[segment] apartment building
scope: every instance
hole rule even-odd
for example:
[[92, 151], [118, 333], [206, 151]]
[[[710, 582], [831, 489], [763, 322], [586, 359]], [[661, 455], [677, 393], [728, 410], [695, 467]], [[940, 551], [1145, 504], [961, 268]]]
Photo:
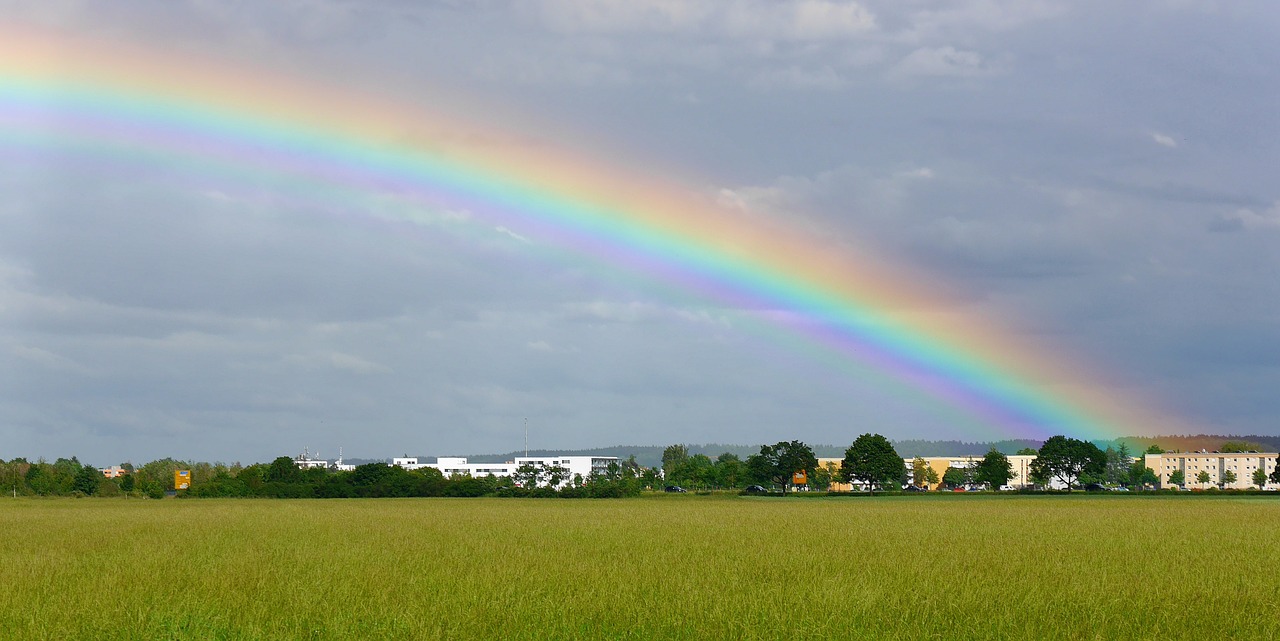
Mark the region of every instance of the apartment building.
[[[1160, 487], [1169, 487], [1170, 475], [1182, 470], [1184, 477], [1183, 487], [1196, 488], [1221, 487], [1225, 489], [1244, 489], [1256, 486], [1253, 477], [1256, 470], [1261, 469], [1268, 478], [1276, 469], [1278, 453], [1252, 452], [1237, 453], [1209, 452], [1203, 450], [1199, 452], [1179, 453], [1147, 454], [1145, 458], [1147, 467], [1153, 470], [1159, 479]], [[1234, 474], [1235, 480], [1231, 483], [1223, 483], [1222, 480], [1228, 470]], [[1201, 472], [1207, 472], [1209, 480], [1206, 484], [1197, 480]]]

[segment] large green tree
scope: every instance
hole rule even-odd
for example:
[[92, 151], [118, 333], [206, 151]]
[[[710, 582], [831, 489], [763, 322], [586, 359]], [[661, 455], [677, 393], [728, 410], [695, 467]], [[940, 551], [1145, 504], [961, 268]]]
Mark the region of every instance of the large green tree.
[[292, 458], [285, 456], [280, 456], [273, 460], [266, 472], [265, 477], [265, 482], [286, 483], [295, 483], [301, 481], [303, 477], [302, 471], [297, 467]]
[[1107, 462], [1104, 452], [1091, 443], [1059, 435], [1055, 435], [1047, 440], [1040, 449], [1035, 460], [1031, 464], [1031, 472], [1034, 477], [1044, 479], [1056, 479], [1065, 484], [1069, 492], [1081, 481], [1081, 477], [1099, 479], [1103, 477]]
[[986, 484], [993, 490], [997, 490], [1006, 485], [1013, 476], [1012, 464], [1007, 456], [993, 447], [976, 466], [973, 477], [975, 482], [981, 484]]
[[1238, 478], [1235, 472], [1231, 470], [1227, 470], [1223, 472], [1220, 481], [1220, 485], [1225, 489], [1226, 486], [1233, 485], [1238, 479]]
[[811, 447], [802, 442], [794, 440], [790, 442], [779, 442], [773, 445], [762, 445], [759, 454], [749, 457], [748, 466], [756, 477], [765, 476], [770, 483], [780, 486], [785, 494], [790, 485], [794, 474], [801, 471], [811, 476], [817, 466], [817, 459]]
[[1209, 473], [1205, 470], [1201, 470], [1196, 476], [1196, 480], [1202, 487], [1206, 484], [1210, 482], [1211, 478]]
[[858, 437], [846, 451], [841, 470], [841, 478], [846, 482], [858, 481], [865, 485], [873, 492], [878, 487], [883, 488], [891, 486], [896, 489], [897, 485], [906, 474], [905, 462], [883, 435], [867, 433]]
[[1185, 473], [1183, 470], [1179, 469], [1172, 472], [1169, 476], [1168, 483], [1173, 486], [1183, 486], [1185, 483]]
[[83, 466], [76, 472], [73, 482], [73, 490], [81, 493], [85, 495], [94, 495], [97, 491], [104, 478], [102, 472], [91, 466]]
[[967, 485], [971, 479], [970, 468], [953, 467], [949, 466], [945, 471], [942, 477], [942, 483], [944, 487], [951, 488], [962, 487]]
[[1267, 481], [1267, 475], [1264, 469], [1262, 467], [1255, 469], [1252, 475], [1252, 481], [1254, 485], [1260, 489], [1266, 485]]
[[1270, 481], [1274, 483], [1280, 483], [1280, 460], [1269, 476]]
[[716, 482], [720, 487], [729, 488], [739, 488], [745, 485], [747, 471], [744, 463], [737, 455], [726, 452], [717, 457], [714, 468]]
[[682, 444], [678, 444], [665, 447], [662, 457], [662, 467], [664, 479], [669, 483], [675, 484], [684, 481], [680, 477], [681, 469], [689, 458], [688, 448]]

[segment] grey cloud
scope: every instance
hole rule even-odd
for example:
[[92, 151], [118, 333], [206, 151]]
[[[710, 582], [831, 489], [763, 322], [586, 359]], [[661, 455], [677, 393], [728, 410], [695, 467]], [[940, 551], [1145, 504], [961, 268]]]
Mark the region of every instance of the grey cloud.
[[[116, 38], [158, 53], [213, 58], [231, 66], [268, 64], [283, 76], [459, 113], [518, 133], [469, 132], [435, 122], [404, 133], [405, 142], [446, 154], [516, 146], [531, 153], [584, 149], [603, 161], [683, 184], [749, 216], [767, 216], [841, 245], [884, 254], [920, 270], [945, 292], [938, 309], [985, 312], [1033, 344], [1056, 345], [1199, 424], [1226, 431], [1274, 431], [1277, 302], [1276, 185], [1280, 143], [1271, 106], [1280, 103], [1277, 13], [1238, 3], [1176, 7], [1159, 3], [927, 2], [526, 3], [494, 2], [94, 3], [4, 3], [5, 16], [90, 37]], [[899, 438], [982, 433], [955, 410], [856, 361], [832, 363], [822, 349], [780, 329], [785, 309], [732, 309], [597, 257], [547, 243], [536, 226], [459, 209], [424, 208], [393, 193], [286, 187], [264, 172], [248, 183], [190, 171], [180, 163], [104, 167], [54, 154], [7, 154], [0, 206], [0, 355], [0, 440], [17, 455], [66, 456], [69, 443], [92, 449], [98, 465], [163, 456], [262, 461], [306, 447], [351, 455], [501, 451], [517, 447], [526, 415], [537, 447], [581, 447], [622, 442], [809, 440], [840, 443], [872, 429]]]

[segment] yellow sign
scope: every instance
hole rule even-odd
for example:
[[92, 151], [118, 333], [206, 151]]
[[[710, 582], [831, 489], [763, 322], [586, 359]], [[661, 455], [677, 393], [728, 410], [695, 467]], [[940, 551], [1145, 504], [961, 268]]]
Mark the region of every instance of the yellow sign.
[[190, 484], [190, 470], [175, 470], [174, 475], [174, 486], [175, 490], [184, 490], [189, 488]]
[[801, 470], [794, 473], [793, 472], [792, 485], [807, 485], [807, 471]]

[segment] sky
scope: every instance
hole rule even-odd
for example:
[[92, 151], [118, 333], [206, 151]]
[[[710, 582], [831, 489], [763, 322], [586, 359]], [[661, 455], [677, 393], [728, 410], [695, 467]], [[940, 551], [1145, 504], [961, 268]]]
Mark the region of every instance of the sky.
[[[1113, 404], [1140, 407], [1143, 421], [1115, 420], [1085, 437], [1172, 433], [1280, 434], [1280, 134], [1274, 120], [1280, 94], [1280, 9], [1267, 2], [1161, 2], [726, 0], [245, 1], [159, 0], [0, 2], [0, 32], [38, 34], [72, 65], [87, 51], [122, 49], [202, 78], [202, 69], [308, 89], [318, 100], [270, 118], [307, 120], [313, 108], [362, 127], [367, 113], [333, 106], [364, 101], [424, 115], [421, 129], [404, 133], [433, 154], [524, 159], [502, 176], [541, 176], [541, 157], [601, 170], [600, 192], [646, 204], [648, 193], [676, 194], [739, 226], [786, 230], [815, 248], [889, 266], [885, 286], [911, 291], [915, 315], [937, 320], [927, 338], [1001, 360], [1003, 350], [948, 331], [946, 318], [993, 329], [1004, 345], [1026, 346], [1057, 375], [1033, 381], [1054, 398], [1104, 397]], [[647, 267], [563, 243], [517, 208], [501, 217], [431, 205], [377, 184], [301, 189], [286, 171], [216, 172], [180, 153], [127, 160], [89, 157], [73, 144], [27, 140], [0, 124], [0, 374], [0, 458], [76, 456], [98, 466], [163, 458], [249, 463], [302, 452], [369, 458], [515, 451], [549, 449], [682, 443], [849, 443], [860, 434], [970, 441], [1049, 436], [1053, 429], [989, 421], [872, 359], [840, 353], [794, 329], [797, 310], [718, 297]]]

